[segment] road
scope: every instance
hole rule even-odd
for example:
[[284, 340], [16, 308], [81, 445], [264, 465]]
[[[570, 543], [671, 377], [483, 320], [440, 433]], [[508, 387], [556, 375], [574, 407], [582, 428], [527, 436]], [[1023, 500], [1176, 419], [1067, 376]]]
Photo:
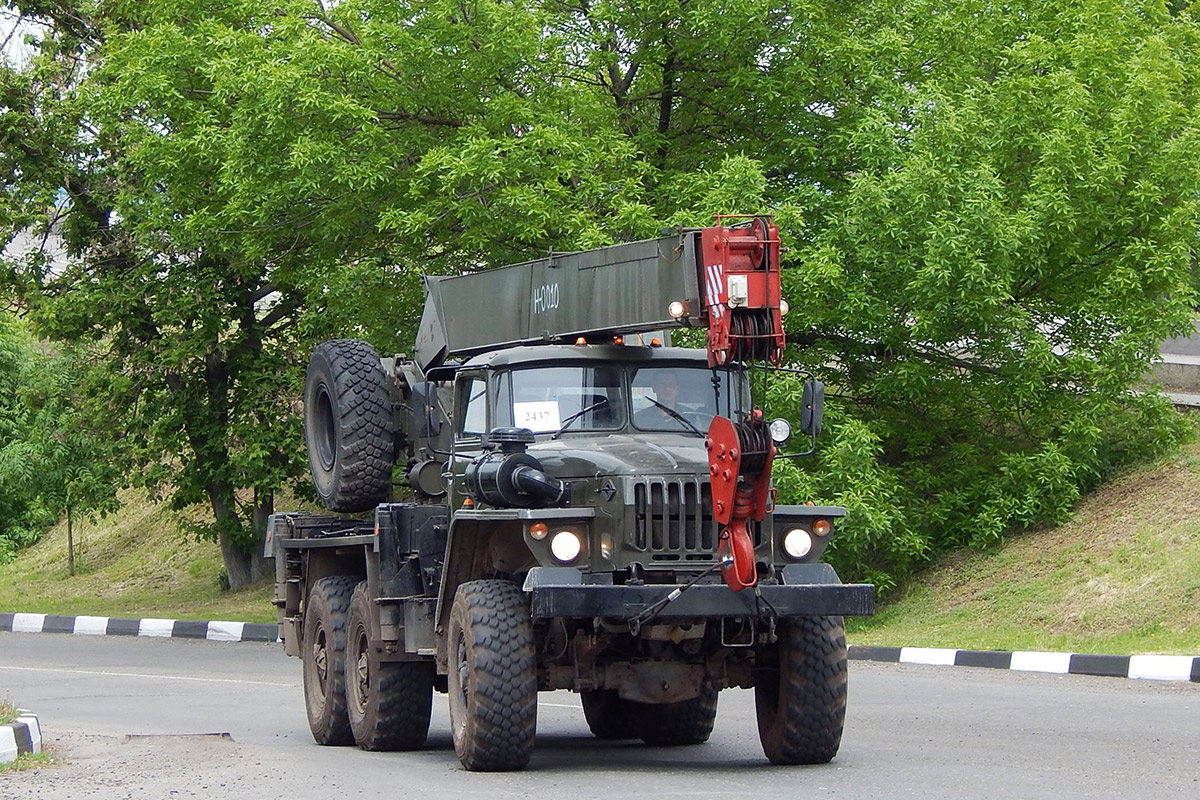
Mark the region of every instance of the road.
[[[706, 746], [657, 749], [634, 743], [602, 744], [589, 736], [576, 696], [561, 692], [540, 696], [537, 749], [526, 773], [476, 774], [461, 771], [450, 744], [445, 697], [437, 694], [429, 745], [415, 753], [372, 753], [313, 745], [304, 718], [299, 662], [285, 657], [277, 646], [107, 637], [0, 633], [0, 694], [40, 713], [47, 739], [65, 762], [63, 766], [0, 776], [0, 798], [208, 798], [326, 798], [348, 795], [364, 798], [590, 798], [867, 798], [1191, 798], [1200, 797], [1200, 685], [994, 671], [852, 662], [849, 715], [841, 753], [828, 767], [772, 768], [762, 758], [755, 729], [752, 691], [722, 692], [715, 734]], [[231, 739], [196, 734], [228, 733]]]
[[1166, 357], [1173, 356], [1200, 356], [1200, 321], [1196, 321], [1195, 325], [1196, 331], [1191, 336], [1170, 338], [1163, 343], [1159, 351]]

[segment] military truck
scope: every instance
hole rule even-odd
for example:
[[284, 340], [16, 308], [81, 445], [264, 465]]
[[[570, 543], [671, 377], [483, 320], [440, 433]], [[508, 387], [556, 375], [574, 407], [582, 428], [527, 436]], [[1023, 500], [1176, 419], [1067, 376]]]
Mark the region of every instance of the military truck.
[[[873, 614], [874, 587], [844, 584], [820, 558], [845, 511], [832, 505], [776, 505], [770, 476], [773, 460], [809, 454], [821, 425], [823, 387], [805, 374], [797, 452], [786, 453], [792, 428], [783, 417], [769, 421], [757, 404], [782, 359], [784, 342], [778, 230], [769, 217], [720, 218], [709, 228], [679, 230], [663, 237], [449, 277], [429, 277], [414, 355], [380, 358], [369, 344], [354, 340], [325, 341], [311, 354], [304, 395], [304, 420], [313, 484], [329, 515], [277, 513], [268, 524], [267, 555], [275, 558], [280, 633], [286, 653], [301, 657], [308, 718], [316, 742], [375, 750], [419, 749], [427, 739], [433, 691], [447, 692], [455, 752], [468, 770], [513, 770], [527, 766], [534, 746], [538, 691], [578, 691], [586, 724], [600, 739], [639, 739], [651, 745], [695, 745], [710, 738], [722, 688], [753, 688], [762, 750], [774, 764], [828, 763], [839, 749], [845, 711], [847, 668], [842, 616]], [[670, 347], [671, 330], [703, 328], [703, 349]]]

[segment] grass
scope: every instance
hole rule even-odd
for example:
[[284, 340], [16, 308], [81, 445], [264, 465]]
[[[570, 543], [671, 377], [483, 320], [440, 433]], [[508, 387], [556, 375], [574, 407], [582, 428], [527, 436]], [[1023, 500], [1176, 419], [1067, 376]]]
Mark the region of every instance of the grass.
[[0, 701], [0, 725], [5, 725], [17, 719], [18, 713], [18, 709], [9, 702]]
[[36, 754], [22, 754], [14, 761], [0, 765], [0, 775], [52, 766], [56, 766], [60, 763], [54, 755], [46, 750]]
[[222, 590], [223, 564], [217, 543], [197, 540], [179, 531], [180, 516], [134, 492], [122, 494], [123, 508], [117, 513], [95, 523], [75, 521], [76, 575], [68, 575], [66, 522], [55, 526], [39, 543], [21, 552], [14, 561], [0, 566], [0, 610], [25, 612], [141, 618], [146, 617], [201, 620], [220, 619], [254, 622], [273, 622], [276, 616], [270, 602], [274, 590], [269, 580], [235, 592]]
[[1192, 443], [1165, 462], [1122, 476], [1084, 499], [1069, 522], [1059, 527], [1015, 535], [988, 552], [960, 552], [915, 577], [895, 600], [882, 607], [873, 619], [854, 621], [849, 636], [853, 644], [1013, 650], [1040, 650], [1124, 654], [1200, 654], [1200, 443]]

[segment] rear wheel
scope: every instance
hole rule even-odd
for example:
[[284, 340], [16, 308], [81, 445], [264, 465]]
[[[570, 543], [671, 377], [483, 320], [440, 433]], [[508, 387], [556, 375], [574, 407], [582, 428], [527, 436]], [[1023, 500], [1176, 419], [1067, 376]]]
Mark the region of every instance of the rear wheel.
[[717, 711], [718, 693], [715, 689], [704, 687], [696, 698], [676, 703], [647, 705], [640, 705], [638, 736], [646, 743], [652, 745], [677, 746], [702, 744], [708, 740], [713, 730]]
[[347, 654], [345, 661], [348, 717], [354, 740], [363, 750], [409, 750], [421, 747], [425, 743], [430, 723], [434, 670], [434, 663], [426, 661], [382, 662], [372, 659], [371, 638], [373, 627], [373, 606], [366, 584], [363, 580], [354, 590], [349, 611]]
[[375, 351], [368, 343], [357, 340], [331, 340], [316, 346], [310, 358], [304, 392], [305, 437], [314, 487], [324, 507], [337, 512], [359, 512], [368, 510], [389, 498], [394, 453], [392, 407], [389, 380]]
[[467, 769], [481, 772], [524, 769], [530, 759], [535, 739], [537, 702], [536, 659], [532, 622], [527, 599], [515, 584], [501, 580], [480, 580], [463, 584], [457, 590], [449, 621], [449, 664], [448, 687], [450, 718], [456, 754]]
[[816, 764], [829, 762], [837, 754], [843, 729], [847, 694], [847, 654], [842, 617], [803, 617], [789, 621], [779, 629], [779, 641], [773, 646], [761, 648], [756, 655], [759, 660], [755, 689], [756, 710], [761, 744], [768, 759], [775, 764]]
[[310, 729], [316, 742], [323, 745], [346, 745], [354, 743], [347, 714], [344, 669], [348, 609], [357, 579], [349, 576], [333, 576], [320, 579], [314, 583], [305, 602], [302, 647], [302, 670], [307, 713]]
[[600, 739], [614, 740], [639, 738], [638, 725], [638, 704], [620, 698], [616, 690], [590, 690], [581, 692], [581, 700], [586, 721], [593, 735]]

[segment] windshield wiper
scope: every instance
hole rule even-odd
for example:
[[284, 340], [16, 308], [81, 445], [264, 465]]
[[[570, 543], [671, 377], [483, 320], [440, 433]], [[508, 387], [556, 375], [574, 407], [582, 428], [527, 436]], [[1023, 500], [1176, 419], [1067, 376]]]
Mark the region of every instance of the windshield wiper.
[[647, 396], [646, 399], [661, 409], [674, 419], [681, 423], [698, 435], [703, 436], [705, 435], [682, 415], [674, 409], [654, 399]]
[[567, 417], [562, 423], [560, 428], [552, 435], [551, 439], [557, 439], [575, 420], [592, 411], [600, 407], [608, 404], [609, 400], [605, 397]]

